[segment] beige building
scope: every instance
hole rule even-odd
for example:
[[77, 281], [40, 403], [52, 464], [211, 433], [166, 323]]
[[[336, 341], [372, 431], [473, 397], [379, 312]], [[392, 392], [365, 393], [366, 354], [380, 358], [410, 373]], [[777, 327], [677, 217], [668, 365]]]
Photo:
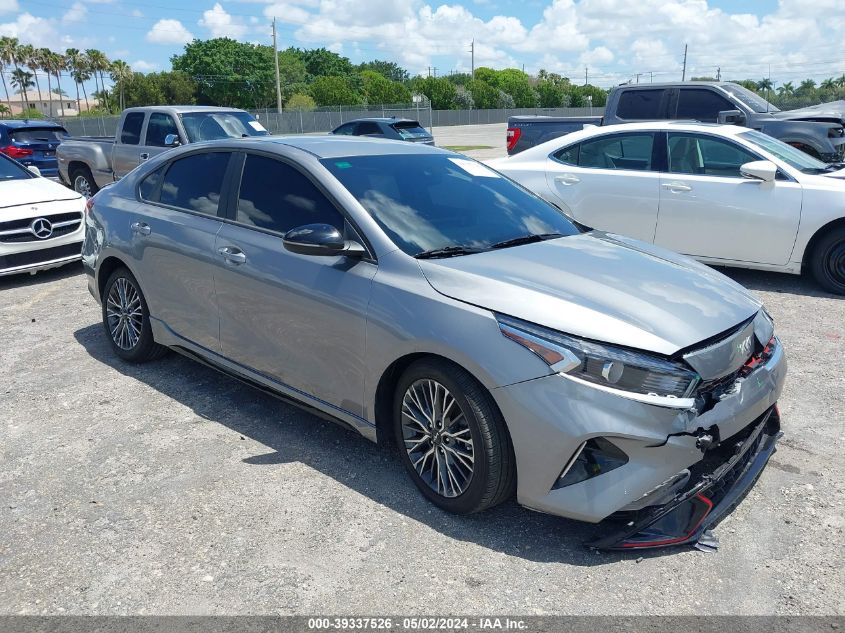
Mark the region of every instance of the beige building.
[[[27, 98], [30, 108], [34, 108], [46, 117], [76, 116], [80, 113], [97, 107], [100, 103], [94, 98], [89, 98], [87, 104], [83, 98], [77, 103], [76, 99], [68, 96], [49, 95], [43, 90], [39, 98], [38, 90], [33, 89], [27, 92]], [[26, 109], [26, 103], [23, 94], [11, 94], [8, 100], [0, 97], [0, 104], [4, 105], [10, 109], [12, 118], [19, 115]]]

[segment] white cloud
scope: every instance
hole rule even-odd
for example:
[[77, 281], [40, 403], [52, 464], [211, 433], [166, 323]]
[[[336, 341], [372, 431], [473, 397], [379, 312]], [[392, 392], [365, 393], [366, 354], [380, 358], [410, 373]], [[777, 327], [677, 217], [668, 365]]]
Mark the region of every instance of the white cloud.
[[136, 60], [129, 64], [133, 71], [146, 73], [147, 72], [155, 71], [158, 67], [158, 65], [154, 63], [149, 62], [142, 60]]
[[131, 13], [132, 18], [133, 17], [138, 18], [144, 17], [144, 13], [137, 9], [133, 9]]
[[75, 2], [67, 12], [63, 15], [62, 20], [63, 23], [79, 22], [83, 20], [87, 14], [87, 7], [81, 2]]
[[19, 15], [14, 21], [0, 24], [0, 36], [17, 37], [23, 43], [27, 43], [37, 47], [46, 47], [55, 46], [56, 42], [60, 40], [59, 34], [56, 28], [56, 21], [34, 16], [27, 12]]
[[0, 14], [4, 13], [15, 12], [19, 10], [19, 5], [18, 0], [0, 0]]
[[265, 16], [271, 18], [276, 17], [279, 21], [293, 24], [305, 24], [314, 17], [312, 13], [301, 7], [291, 2], [274, 2], [266, 7], [263, 12]]
[[148, 42], [159, 44], [185, 44], [189, 42], [194, 38], [193, 34], [189, 32], [179, 20], [171, 19], [161, 19], [152, 26], [151, 30], [145, 35]]
[[247, 33], [248, 27], [228, 13], [225, 10], [220, 3], [215, 3], [212, 9], [207, 10], [203, 13], [203, 17], [198, 21], [198, 25], [207, 29], [213, 38], [228, 37], [234, 39], [240, 39]]

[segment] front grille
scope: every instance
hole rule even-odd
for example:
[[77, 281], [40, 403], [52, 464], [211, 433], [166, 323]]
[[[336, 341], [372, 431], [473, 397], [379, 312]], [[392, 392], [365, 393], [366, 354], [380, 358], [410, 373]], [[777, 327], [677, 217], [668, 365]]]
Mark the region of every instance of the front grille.
[[81, 243], [73, 243], [66, 245], [26, 252], [0, 256], [0, 270], [15, 268], [43, 263], [76, 255], [81, 255]]
[[[0, 243], [17, 243], [46, 241], [66, 235], [78, 229], [83, 215], [79, 212], [68, 212], [70, 213], [51, 214], [23, 219], [0, 222]], [[52, 234], [46, 239], [39, 238], [30, 229], [31, 222], [38, 218], [43, 218], [49, 221], [52, 226]]]

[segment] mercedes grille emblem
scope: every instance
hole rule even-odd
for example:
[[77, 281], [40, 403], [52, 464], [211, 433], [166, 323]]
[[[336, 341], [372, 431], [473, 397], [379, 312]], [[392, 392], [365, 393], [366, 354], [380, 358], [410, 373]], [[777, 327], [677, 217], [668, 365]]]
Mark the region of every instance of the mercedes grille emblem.
[[51, 222], [45, 218], [38, 218], [31, 223], [30, 228], [33, 234], [40, 239], [47, 239], [53, 234], [53, 228]]

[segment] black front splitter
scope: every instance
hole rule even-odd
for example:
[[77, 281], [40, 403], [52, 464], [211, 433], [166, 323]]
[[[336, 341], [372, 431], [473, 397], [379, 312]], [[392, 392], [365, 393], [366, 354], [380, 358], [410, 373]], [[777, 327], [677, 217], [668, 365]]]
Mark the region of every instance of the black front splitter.
[[610, 550], [631, 550], [661, 548], [700, 542], [700, 549], [715, 549], [717, 542], [707, 531], [717, 524], [738, 505], [759, 477], [776, 448], [777, 441], [781, 436], [779, 415], [776, 407], [772, 407], [751, 425], [751, 430], [735, 454], [711, 472], [702, 475], [669, 503], [641, 511], [621, 529], [587, 544], [591, 549]]

